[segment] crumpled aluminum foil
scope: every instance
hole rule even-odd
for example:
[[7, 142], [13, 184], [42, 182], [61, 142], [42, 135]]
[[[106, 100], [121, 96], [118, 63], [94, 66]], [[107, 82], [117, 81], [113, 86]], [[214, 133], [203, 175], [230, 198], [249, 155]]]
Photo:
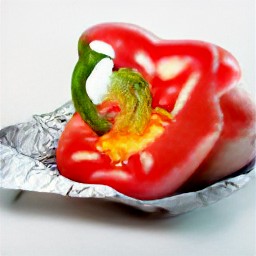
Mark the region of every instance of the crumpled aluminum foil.
[[74, 110], [72, 103], [69, 102], [51, 113], [33, 116], [33, 120], [29, 122], [11, 126], [5, 128], [0, 131], [0, 138], [1, 146], [0, 150], [1, 156], [1, 170], [0, 175], [2, 188], [54, 193], [66, 196], [86, 198], [102, 198], [132, 206], [147, 212], [156, 212], [161, 211], [166, 212], [171, 215], [176, 215], [190, 211], [194, 209], [209, 205], [218, 201], [230, 195], [241, 188], [253, 178], [255, 177], [256, 172], [254, 168], [254, 163], [244, 168], [231, 177], [221, 181], [201, 190], [193, 192], [178, 194], [158, 200], [144, 201], [128, 197], [107, 186], [103, 185], [82, 184], [70, 180], [60, 175], [57, 168], [55, 158], [55, 150], [57, 146], [58, 140], [68, 120], [72, 117]]

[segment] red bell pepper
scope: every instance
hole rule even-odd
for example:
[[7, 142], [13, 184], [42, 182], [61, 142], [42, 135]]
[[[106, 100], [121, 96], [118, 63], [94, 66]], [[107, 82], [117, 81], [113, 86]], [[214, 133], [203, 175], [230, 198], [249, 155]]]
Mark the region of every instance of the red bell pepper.
[[[118, 191], [135, 198], [149, 200], [163, 197], [172, 194], [192, 176], [214, 146], [220, 136], [223, 125], [223, 115], [219, 103], [220, 97], [232, 88], [240, 78], [240, 69], [234, 57], [222, 48], [200, 41], [171, 41], [161, 40], [140, 28], [126, 24], [110, 23], [92, 27], [83, 33], [79, 40], [79, 59], [74, 71], [72, 79], [72, 98], [77, 112], [69, 122], [60, 138], [56, 154], [58, 167], [62, 175], [78, 182], [109, 185]], [[108, 44], [114, 51], [114, 68], [108, 92], [103, 102], [97, 106], [92, 103], [87, 94], [85, 86], [87, 80], [95, 67], [103, 58], [112, 58], [105, 54], [94, 51], [90, 46], [94, 41], [100, 41]]]

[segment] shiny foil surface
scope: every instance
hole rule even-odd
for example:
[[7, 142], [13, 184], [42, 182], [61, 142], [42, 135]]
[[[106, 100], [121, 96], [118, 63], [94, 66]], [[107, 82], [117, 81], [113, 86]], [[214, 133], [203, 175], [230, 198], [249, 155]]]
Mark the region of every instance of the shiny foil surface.
[[5, 188], [32, 191], [54, 193], [65, 196], [87, 198], [102, 198], [132, 206], [147, 212], [156, 212], [161, 211], [166, 212], [171, 215], [178, 215], [192, 210], [198, 208], [212, 204], [230, 195], [240, 189], [255, 177], [256, 172], [253, 162], [236, 173], [232, 176], [203, 189], [198, 191], [178, 194], [158, 200], [144, 201], [128, 197], [107, 186], [103, 185], [83, 184], [72, 181], [60, 175], [57, 168], [55, 157], [55, 150], [57, 146], [59, 138], [67, 122], [72, 116], [74, 112], [74, 108], [71, 102], [69, 102], [56, 110], [50, 113], [39, 115], [34, 115], [32, 120], [29, 122], [11, 126], [5, 128], [0, 131], [0, 138], [1, 146], [0, 150], [1, 156], [1, 169], [0, 174], [1, 184], [1, 188]]

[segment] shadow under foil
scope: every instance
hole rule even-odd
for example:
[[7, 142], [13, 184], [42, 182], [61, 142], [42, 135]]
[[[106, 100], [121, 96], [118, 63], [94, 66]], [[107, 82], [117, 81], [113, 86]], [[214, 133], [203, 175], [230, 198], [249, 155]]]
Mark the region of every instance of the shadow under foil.
[[[232, 198], [224, 199], [218, 202], [218, 207], [212, 205], [180, 215], [172, 217], [165, 214], [153, 213], [147, 213], [126, 205], [101, 199], [89, 198], [76, 198], [64, 197], [59, 195], [47, 193], [27, 192], [19, 193], [18, 199], [6, 200], [1, 204], [1, 208], [8, 212], [6, 214], [24, 215], [28, 218], [45, 218], [50, 220], [55, 219], [64, 223], [77, 223], [77, 221], [83, 225], [89, 222], [98, 225], [104, 225], [116, 227], [120, 227], [125, 230], [133, 229], [138, 230], [142, 229], [147, 231], [159, 233], [166, 232], [172, 232], [184, 234], [197, 234], [198, 232], [207, 235], [209, 231], [219, 233], [222, 229], [232, 225], [241, 218], [241, 212], [250, 212], [252, 207], [253, 200], [255, 200], [254, 189], [255, 184], [252, 182], [238, 193], [235, 193]], [[9, 193], [5, 190], [1, 190], [1, 195]], [[240, 201], [239, 209], [234, 201]], [[247, 200], [243, 200], [245, 192], [247, 196]]]

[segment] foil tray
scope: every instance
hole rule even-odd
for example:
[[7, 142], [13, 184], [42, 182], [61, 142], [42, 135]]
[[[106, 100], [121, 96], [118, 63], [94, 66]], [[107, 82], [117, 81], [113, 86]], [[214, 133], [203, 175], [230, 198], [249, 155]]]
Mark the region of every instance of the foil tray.
[[39, 115], [34, 115], [32, 120], [29, 122], [6, 127], [0, 131], [0, 137], [1, 169], [0, 174], [1, 184], [1, 188], [14, 189], [32, 191], [54, 193], [65, 196], [87, 198], [102, 198], [135, 207], [146, 212], [166, 212], [173, 216], [188, 212], [194, 209], [212, 204], [232, 194], [240, 189], [256, 176], [255, 163], [254, 161], [231, 176], [201, 190], [185, 193], [178, 194], [168, 197], [156, 200], [139, 200], [123, 195], [112, 188], [108, 186], [102, 185], [84, 184], [72, 181], [60, 175], [57, 168], [55, 156], [55, 150], [57, 146], [58, 140], [67, 122], [72, 116], [74, 112], [74, 107], [70, 101], [61, 107], [50, 113]]

